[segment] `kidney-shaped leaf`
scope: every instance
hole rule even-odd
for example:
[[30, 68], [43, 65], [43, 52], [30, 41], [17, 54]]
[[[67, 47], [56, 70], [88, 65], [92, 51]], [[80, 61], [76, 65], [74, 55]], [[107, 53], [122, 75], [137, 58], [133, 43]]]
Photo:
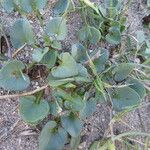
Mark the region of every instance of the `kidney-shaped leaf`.
[[90, 100], [86, 101], [85, 102], [84, 107], [80, 112], [80, 117], [84, 119], [87, 117], [88, 117], [93, 113], [96, 111], [96, 103], [97, 103], [96, 99], [92, 98]]
[[61, 123], [64, 129], [73, 137], [77, 137], [79, 134], [82, 128], [82, 124], [80, 120], [74, 115], [72, 114], [68, 116], [62, 116], [61, 119]]
[[54, 67], [51, 72], [54, 77], [59, 78], [65, 78], [74, 76], [78, 75], [78, 71], [77, 64], [74, 59], [70, 54], [66, 52], [67, 53], [62, 53], [60, 57], [61, 63], [58, 67]]
[[17, 49], [18, 48], [19, 48], [26, 43], [30, 45], [34, 43], [34, 37], [32, 29], [30, 24], [27, 19], [18, 19], [13, 25], [10, 32], [10, 37], [13, 47]]
[[57, 17], [50, 19], [46, 27], [46, 34], [51, 37], [58, 40], [64, 40], [67, 34], [67, 30], [66, 21], [64, 18], [60, 17]]
[[122, 81], [127, 78], [127, 77], [133, 70], [135, 66], [134, 64], [130, 63], [123, 63], [119, 65], [114, 69], [114, 80], [120, 82], [118, 81]]
[[132, 85], [129, 85], [129, 87], [133, 89], [138, 93], [141, 98], [141, 99], [145, 96], [146, 92], [144, 85], [138, 80], [133, 78], [130, 78], [125, 82]]
[[38, 48], [34, 50], [32, 55], [33, 61], [38, 62], [40, 62], [44, 56], [49, 50], [50, 49], [46, 47], [46, 48], [43, 49], [39, 48]]
[[29, 77], [22, 73], [22, 71], [25, 67], [23, 63], [19, 61], [15, 60], [14, 60], [12, 61], [7, 62], [5, 66], [0, 70], [0, 86], [7, 90], [20, 91], [25, 89], [29, 86], [30, 82]]
[[109, 32], [106, 36], [106, 41], [110, 43], [111, 44], [119, 44], [121, 42], [121, 38], [120, 29], [119, 29], [116, 27], [111, 27], [109, 30]]
[[54, 14], [57, 15], [63, 14], [68, 8], [69, 6], [69, 1], [71, 0], [58, 0], [55, 5], [54, 8]]
[[39, 138], [39, 150], [62, 150], [64, 146], [67, 141], [67, 133], [64, 129], [60, 127], [57, 129], [56, 130], [56, 125], [57, 125], [55, 121], [49, 121], [44, 127], [42, 130], [42, 131]]
[[7, 0], [3, 0], [1, 1], [0, 2], [0, 6], [1, 4], [3, 8], [9, 13], [13, 11], [14, 7], [14, 5], [13, 1]]
[[25, 122], [30, 123], [32, 124], [37, 123], [46, 117], [49, 113], [49, 107], [50, 109], [48, 102], [44, 100], [42, 100], [38, 103], [36, 103], [36, 98], [33, 96], [28, 96], [24, 97], [21, 97], [19, 103], [19, 112], [21, 117]]
[[115, 90], [112, 94], [113, 107], [116, 111], [120, 111], [125, 109], [136, 105], [140, 103], [141, 98], [140, 97], [136, 91], [129, 87], [122, 87], [124, 88], [119, 88]]
[[92, 44], [96, 44], [98, 41], [99, 43], [99, 41], [101, 38], [101, 34], [99, 30], [94, 27], [89, 26], [85, 26], [83, 27], [79, 30], [78, 37], [80, 41], [88, 41]]

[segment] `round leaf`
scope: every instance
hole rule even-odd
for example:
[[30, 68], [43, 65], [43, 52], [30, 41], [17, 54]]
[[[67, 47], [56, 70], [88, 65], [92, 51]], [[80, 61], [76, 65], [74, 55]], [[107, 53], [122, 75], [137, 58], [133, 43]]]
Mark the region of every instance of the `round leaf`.
[[47, 35], [55, 39], [60, 40], [64, 40], [67, 34], [67, 30], [66, 21], [64, 18], [60, 17], [56, 17], [51, 19], [50, 19], [46, 27], [46, 31]]
[[30, 45], [34, 43], [34, 37], [32, 29], [30, 24], [27, 19], [18, 19], [13, 25], [10, 32], [10, 39], [14, 48], [17, 48], [15, 49], [19, 48], [26, 43]]
[[109, 32], [106, 36], [106, 41], [110, 43], [111, 44], [119, 44], [121, 41], [121, 37], [120, 30], [119, 29], [115, 27], [111, 27], [109, 30]]
[[85, 119], [85, 118], [90, 116], [90, 115], [96, 111], [96, 103], [97, 103], [95, 99], [93, 98], [91, 98], [91, 99], [85, 102], [84, 107], [80, 112], [80, 117]]
[[66, 78], [78, 75], [78, 71], [77, 64], [74, 59], [70, 54], [66, 52], [67, 53], [62, 53], [60, 57], [61, 61], [62, 61], [60, 65], [57, 67], [53, 68], [51, 72], [54, 77], [59, 78]]
[[27, 77], [29, 76], [24, 75], [22, 72], [22, 71], [25, 67], [23, 63], [19, 61], [15, 60], [7, 62], [5, 66], [0, 70], [0, 86], [7, 90], [9, 90], [20, 91], [25, 89], [29, 86], [30, 82], [29, 78]]
[[73, 137], [77, 137], [79, 134], [82, 128], [82, 124], [80, 120], [74, 115], [71, 115], [67, 116], [62, 116], [61, 119], [61, 123], [64, 129]]
[[126, 82], [129, 84], [131, 84], [129, 87], [133, 89], [138, 93], [141, 98], [141, 99], [145, 96], [146, 92], [144, 85], [139, 81], [137, 79], [129, 78]]
[[21, 97], [19, 103], [19, 112], [21, 117], [25, 122], [30, 123], [38, 123], [38, 121], [40, 121], [46, 117], [49, 113], [49, 105], [47, 101], [43, 100], [39, 101], [41, 102], [39, 103], [34, 102], [36, 101], [36, 98], [33, 96], [28, 96], [24, 97]]
[[136, 91], [129, 87], [125, 87], [117, 89], [112, 93], [113, 107], [116, 111], [120, 111], [126, 109], [126, 108], [134, 106], [140, 103], [141, 98], [140, 97]]
[[69, 0], [59, 0], [55, 3], [54, 10], [54, 14], [57, 15], [63, 14], [68, 8], [69, 6]]
[[123, 63], [121, 64], [114, 69], [114, 77], [115, 81], [119, 81], [117, 82], [122, 81], [127, 78], [127, 77], [133, 70], [135, 66], [133, 65], [135, 64], [129, 63]]
[[49, 121], [44, 127], [42, 130], [42, 131], [39, 138], [39, 150], [62, 150], [64, 146], [67, 141], [67, 133], [64, 129], [60, 127], [57, 130], [56, 127], [56, 122], [54, 121]]

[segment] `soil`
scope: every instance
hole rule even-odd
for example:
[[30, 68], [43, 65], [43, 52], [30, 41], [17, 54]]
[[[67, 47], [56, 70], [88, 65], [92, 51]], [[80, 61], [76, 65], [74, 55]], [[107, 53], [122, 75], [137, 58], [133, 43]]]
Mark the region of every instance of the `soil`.
[[[38, 150], [38, 136], [40, 132], [40, 128], [34, 128], [24, 123], [20, 118], [18, 112], [18, 99], [4, 99], [0, 101], [0, 150]], [[95, 113], [85, 121], [84, 128], [82, 132], [81, 144], [80, 144], [78, 149], [83, 150], [88, 150], [89, 147], [92, 141], [101, 139], [107, 137], [110, 133], [109, 126], [111, 114], [115, 112], [110, 112], [109, 106], [106, 104], [98, 104], [97, 108]], [[142, 106], [124, 116], [121, 121], [114, 124], [114, 128], [113, 130], [116, 135], [123, 132], [128, 131], [140, 131], [150, 133], [150, 98], [146, 97], [142, 102]], [[145, 9], [145, 3], [141, 0], [133, 0], [131, 4], [127, 13], [126, 14], [128, 18], [127, 22], [128, 30], [129, 34], [135, 35], [136, 30], [144, 30], [146, 34], [150, 33], [147, 29], [143, 29], [142, 21], [144, 17], [149, 15], [149, 10]], [[68, 35], [67, 39], [63, 43], [63, 48], [67, 50], [71, 49], [71, 45], [77, 42], [76, 36], [76, 32], [78, 31], [82, 24], [79, 13], [70, 13], [67, 20], [68, 28]], [[5, 28], [6, 33], [9, 32], [9, 28], [18, 17], [19, 19], [19, 13], [14, 13], [8, 14], [1, 10], [0, 11], [0, 20], [3, 24]], [[32, 49], [29, 47], [25, 47], [21, 53], [16, 57], [19, 59], [27, 63], [31, 62], [31, 57]], [[41, 34], [42, 30], [39, 27], [39, 22], [37, 22], [33, 15], [29, 16], [30, 22], [33, 26], [34, 31], [41, 41]], [[57, 0], [49, 0], [49, 4], [47, 7], [47, 9], [42, 12], [46, 21], [53, 15], [52, 9], [53, 5]], [[32, 86], [28, 90], [36, 88], [44, 83], [44, 80], [41, 78], [36, 79], [37, 73], [33, 71], [30, 75], [33, 77]], [[0, 89], [0, 95], [8, 94], [11, 92]], [[136, 139], [140, 142], [144, 142], [142, 138]], [[115, 149], [122, 149], [121, 145], [117, 145], [119, 146]], [[100, 3], [100, 1], [96, 0], [94, 1]], [[143, 147], [140, 148], [143, 149]]]

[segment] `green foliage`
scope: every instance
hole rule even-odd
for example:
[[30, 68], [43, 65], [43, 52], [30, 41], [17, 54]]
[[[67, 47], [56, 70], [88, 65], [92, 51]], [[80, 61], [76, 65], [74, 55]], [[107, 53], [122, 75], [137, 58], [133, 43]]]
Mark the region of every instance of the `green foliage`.
[[139, 104], [140, 103], [140, 99], [141, 99], [137, 92], [131, 88], [129, 87], [124, 87], [120, 88], [116, 90], [112, 93], [113, 106], [115, 110], [120, 111], [129, 107], [131, 107]]
[[57, 17], [50, 19], [47, 24], [46, 29], [45, 31], [48, 36], [49, 36], [54, 40], [64, 40], [67, 35], [67, 31], [66, 20], [64, 18], [60, 17]]
[[30, 124], [36, 124], [40, 121], [44, 119], [49, 113], [49, 106], [48, 102], [44, 100], [40, 100], [40, 102], [36, 101], [38, 100], [36, 97], [32, 96], [28, 96], [24, 97], [21, 97], [19, 103], [19, 112], [22, 119], [26, 122]]
[[82, 123], [79, 119], [78, 117], [73, 114], [71, 114], [67, 116], [62, 116], [61, 119], [61, 123], [64, 129], [73, 137], [77, 137], [79, 135], [82, 128]]
[[17, 48], [15, 49], [19, 48], [26, 43], [30, 45], [33, 44], [34, 44], [34, 35], [30, 24], [27, 19], [18, 19], [13, 25], [10, 31], [10, 39], [14, 48]]
[[2, 87], [7, 90], [17, 91], [21, 91], [26, 89], [29, 86], [30, 82], [30, 81], [27, 75], [23, 74], [22, 70], [26, 67], [25, 66], [21, 61], [13, 60], [12, 61], [8, 61], [0, 71], [0, 87]]
[[14, 10], [18, 10], [23, 11], [26, 13], [29, 13], [38, 9], [43, 9], [45, 6], [47, 2], [47, 0], [10, 0], [12, 1], [8, 0], [3, 0], [1, 1], [0, 2], [0, 3], [5, 10], [10, 13], [11, 12]]
[[64, 146], [67, 141], [67, 132], [61, 127], [57, 127], [57, 123], [54, 121], [49, 121], [44, 127], [40, 135], [39, 142], [39, 149], [42, 150], [59, 150], [63, 149]]
[[[120, 45], [123, 31], [125, 30], [126, 17], [122, 13], [123, 8], [120, 1], [114, 0], [106, 0], [101, 5], [97, 5], [89, 0], [79, 0], [79, 4], [77, 8], [75, 6], [73, 0], [58, 0], [54, 6], [54, 17], [51, 17], [47, 23], [44, 18], [40, 13], [40, 9], [43, 9], [48, 0], [18, 0], [8, 1], [0, 1], [3, 8], [10, 12], [14, 10], [19, 12], [24, 18], [17, 19], [11, 28], [10, 33], [10, 38], [11, 44], [16, 51], [15, 52], [22, 50], [22, 46], [27, 45], [33, 49], [32, 54], [31, 64], [24, 65], [21, 61], [12, 58], [13, 56], [2, 60], [0, 72], [0, 87], [12, 91], [22, 91], [27, 89], [30, 84], [30, 80], [27, 74], [31, 70], [37, 65], [46, 68], [42, 73], [47, 72], [44, 77], [46, 85], [44, 88], [40, 88], [36, 91], [24, 97], [20, 97], [19, 106], [19, 114], [24, 121], [31, 125], [36, 125], [50, 114], [51, 118], [41, 131], [39, 142], [39, 150], [59, 150], [63, 149], [65, 144], [69, 142], [72, 150], [77, 149], [80, 139], [84, 119], [91, 116], [95, 112], [97, 103], [109, 103], [115, 112], [125, 111], [130, 108], [139, 105], [141, 101], [147, 93], [146, 87], [149, 91], [149, 88], [142, 81], [150, 79], [145, 75], [150, 72], [148, 64], [150, 64], [149, 55], [150, 44], [147, 36], [141, 31], [137, 31], [137, 41], [136, 46], [132, 47], [130, 51], [126, 50], [120, 54]], [[75, 10], [75, 8], [80, 13], [83, 20], [83, 25], [77, 34], [78, 42], [73, 44], [69, 53], [68, 49], [63, 50], [62, 42], [67, 36], [67, 14]], [[32, 27], [26, 17], [26, 13], [32, 12], [39, 21], [42, 29], [42, 34], [41, 38], [36, 40]], [[105, 149], [114, 149], [114, 145], [112, 144], [112, 140], [108, 139], [102, 142], [96, 141], [91, 146], [90, 150]], [[136, 59], [139, 55], [144, 60], [137, 64], [132, 58]], [[50, 94], [45, 95], [50, 89]], [[127, 40], [131, 40], [129, 36]], [[108, 42], [111, 45], [107, 46]], [[108, 49], [103, 48], [108, 46]], [[104, 44], [100, 43], [102, 40]], [[96, 46], [99, 48], [94, 48]]]

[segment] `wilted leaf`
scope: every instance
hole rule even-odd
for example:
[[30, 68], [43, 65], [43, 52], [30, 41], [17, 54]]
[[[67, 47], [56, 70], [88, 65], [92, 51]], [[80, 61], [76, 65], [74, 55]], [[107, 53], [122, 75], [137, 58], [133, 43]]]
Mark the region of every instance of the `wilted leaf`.
[[34, 43], [34, 37], [32, 29], [30, 24], [27, 19], [18, 19], [13, 25], [10, 31], [10, 39], [14, 48], [17, 48], [15, 49], [19, 48], [26, 43], [30, 45]]
[[39, 138], [39, 150], [62, 150], [64, 146], [67, 141], [67, 133], [63, 128], [59, 127], [58, 126], [58, 130], [56, 127], [57, 125], [55, 121], [49, 121], [44, 127], [42, 130], [42, 131]]
[[56, 17], [51, 19], [50, 19], [47, 25], [46, 26], [46, 34], [53, 38], [55, 41], [55, 39], [60, 40], [64, 40], [67, 34], [67, 30], [66, 21], [64, 18], [60, 17]]
[[82, 124], [80, 120], [74, 115], [72, 114], [68, 116], [62, 116], [61, 119], [61, 123], [64, 129], [73, 137], [77, 137], [79, 134], [82, 128]]
[[22, 73], [22, 71], [25, 67], [23, 63], [19, 61], [15, 60], [13, 60], [8, 62], [7, 62], [5, 66], [0, 70], [0, 86], [7, 90], [9, 90], [20, 91], [25, 89], [29, 86], [30, 82], [29, 77]]
[[140, 103], [141, 98], [140, 97], [136, 91], [129, 87], [124, 87], [122, 88], [117, 88], [112, 94], [113, 107], [116, 111], [120, 111], [125, 109], [136, 105]]

